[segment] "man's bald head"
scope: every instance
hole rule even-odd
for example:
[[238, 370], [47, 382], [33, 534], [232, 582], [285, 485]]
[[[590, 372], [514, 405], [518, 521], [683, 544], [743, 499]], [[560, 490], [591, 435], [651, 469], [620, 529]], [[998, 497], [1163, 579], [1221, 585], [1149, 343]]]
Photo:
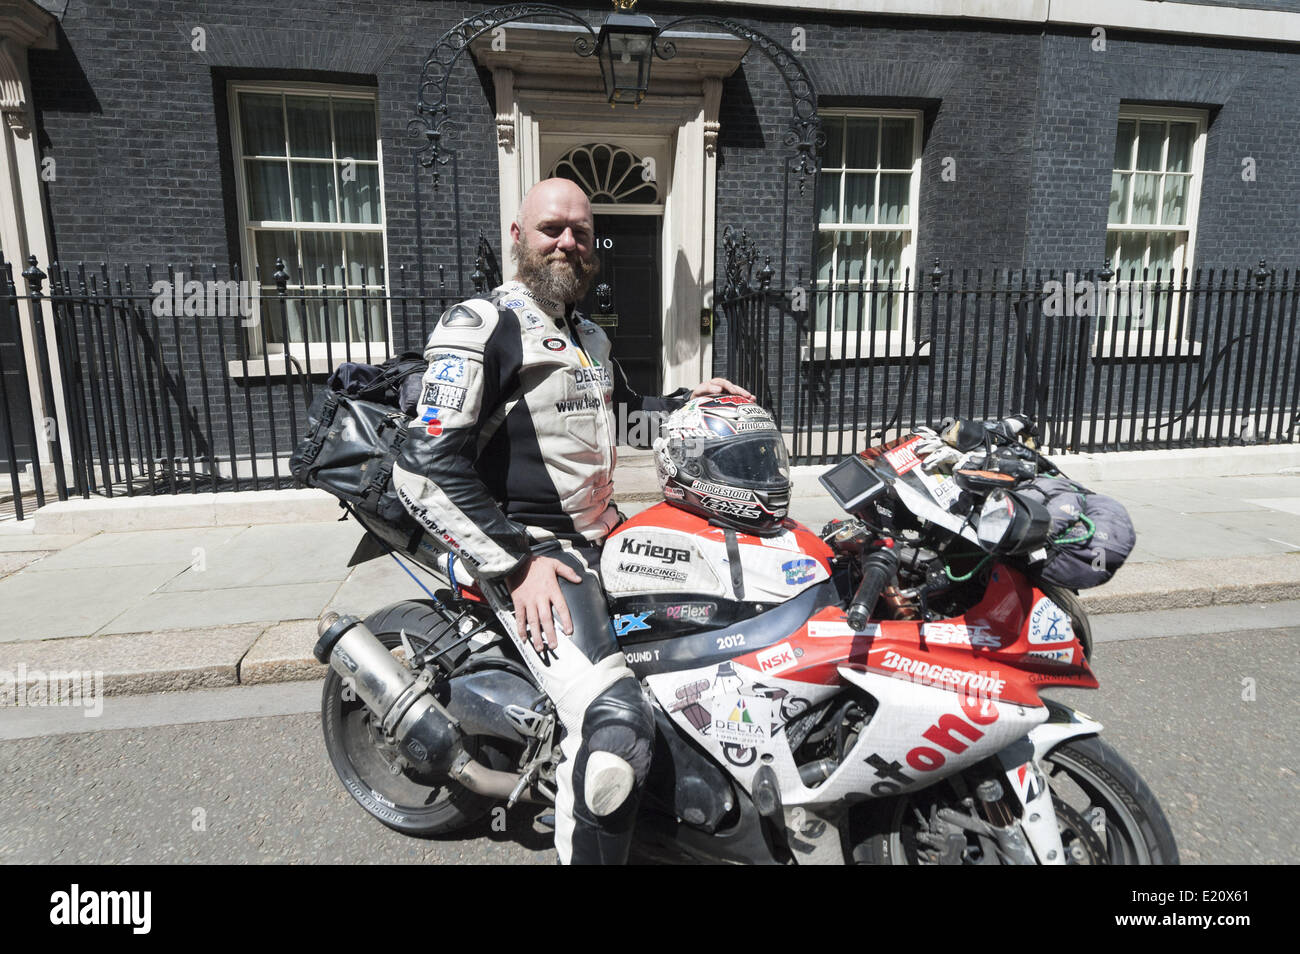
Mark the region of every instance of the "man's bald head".
[[524, 198], [515, 221], [511, 224], [512, 256], [517, 265], [517, 278], [540, 296], [564, 304], [576, 303], [584, 296], [599, 268], [599, 263], [594, 254], [594, 221], [589, 200], [580, 187], [568, 179], [553, 178], [541, 181], [530, 189]]
[[580, 187], [572, 181], [564, 178], [549, 178], [538, 183], [526, 192], [514, 222], [522, 230], [536, 223], [539, 217], [552, 215], [563, 216], [570, 221], [585, 221], [591, 227], [593, 220], [589, 199]]

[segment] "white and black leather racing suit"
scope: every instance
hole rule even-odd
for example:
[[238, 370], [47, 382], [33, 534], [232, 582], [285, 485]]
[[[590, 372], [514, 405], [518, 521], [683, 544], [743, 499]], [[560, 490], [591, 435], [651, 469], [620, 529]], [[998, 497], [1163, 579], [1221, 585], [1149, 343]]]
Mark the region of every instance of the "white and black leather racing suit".
[[[478, 578], [489, 580], [510, 573], [532, 554], [553, 556], [579, 572], [582, 584], [558, 580], [574, 625], [570, 637], [556, 623], [557, 649], [539, 654], [515, 630], [514, 614], [499, 608], [500, 619], [553, 703], [566, 732], [557, 776], [556, 845], [562, 863], [625, 862], [640, 792], [648, 772], [654, 735], [652, 711], [616, 642], [599, 576], [599, 546], [621, 518], [612, 502], [616, 420], [637, 412], [672, 411], [686, 401], [685, 389], [664, 398], [635, 395], [610, 354], [610, 341], [601, 328], [567, 307], [533, 295], [521, 282], [510, 282], [483, 298], [464, 301], [442, 315], [426, 346], [427, 369], [413, 431], [392, 473], [400, 500], [427, 532], [450, 547]], [[641, 426], [647, 447], [656, 429]]]

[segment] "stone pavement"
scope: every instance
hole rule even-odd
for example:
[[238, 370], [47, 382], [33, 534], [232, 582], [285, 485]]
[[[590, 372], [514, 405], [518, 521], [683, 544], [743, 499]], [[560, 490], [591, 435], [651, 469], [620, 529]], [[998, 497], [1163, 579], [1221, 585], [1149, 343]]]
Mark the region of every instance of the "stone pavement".
[[[414, 581], [387, 557], [350, 569], [345, 564], [362, 532], [355, 522], [339, 522], [335, 501], [314, 491], [271, 491], [181, 498], [72, 502], [45, 507], [32, 521], [0, 523], [0, 704], [11, 703], [21, 672], [31, 684], [54, 670], [102, 673], [105, 694], [151, 692], [318, 678], [325, 671], [310, 655], [317, 618], [328, 609], [363, 615], [392, 602], [424, 595]], [[1095, 491], [1112, 495], [1128, 506], [1138, 531], [1138, 547], [1113, 582], [1082, 594], [1090, 613], [1115, 613], [1300, 599], [1300, 471], [1241, 476], [1164, 476], [1178, 469], [1153, 459], [1152, 474], [1140, 479], [1086, 479]], [[816, 529], [839, 513], [814, 478], [821, 468], [797, 468], [792, 515]], [[620, 506], [630, 515], [652, 504], [658, 491], [644, 457], [619, 465]]]

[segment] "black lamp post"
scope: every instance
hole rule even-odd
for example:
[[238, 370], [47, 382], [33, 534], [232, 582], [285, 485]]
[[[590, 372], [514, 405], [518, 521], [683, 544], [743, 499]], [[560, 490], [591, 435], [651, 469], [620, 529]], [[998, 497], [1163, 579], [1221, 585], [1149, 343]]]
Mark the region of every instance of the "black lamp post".
[[654, 42], [660, 31], [654, 20], [648, 16], [631, 12], [637, 0], [615, 0], [616, 10], [608, 16], [600, 30], [597, 43], [597, 54], [600, 58], [607, 97], [611, 107], [621, 102], [637, 105], [644, 99], [649, 84], [650, 66], [654, 53]]

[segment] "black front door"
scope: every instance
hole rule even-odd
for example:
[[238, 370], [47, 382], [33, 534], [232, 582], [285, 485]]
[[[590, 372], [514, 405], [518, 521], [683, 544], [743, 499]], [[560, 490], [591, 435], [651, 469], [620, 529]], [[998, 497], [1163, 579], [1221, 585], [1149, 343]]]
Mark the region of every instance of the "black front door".
[[[595, 215], [596, 251], [602, 261], [602, 269], [592, 289], [580, 307], [586, 315], [597, 316], [612, 342], [612, 354], [624, 371], [633, 390], [644, 395], [662, 394], [660, 282], [662, 277], [659, 262], [661, 216], [656, 215]], [[603, 281], [611, 287], [611, 303], [607, 311], [614, 318], [601, 318], [602, 308], [598, 307], [596, 289]]]

